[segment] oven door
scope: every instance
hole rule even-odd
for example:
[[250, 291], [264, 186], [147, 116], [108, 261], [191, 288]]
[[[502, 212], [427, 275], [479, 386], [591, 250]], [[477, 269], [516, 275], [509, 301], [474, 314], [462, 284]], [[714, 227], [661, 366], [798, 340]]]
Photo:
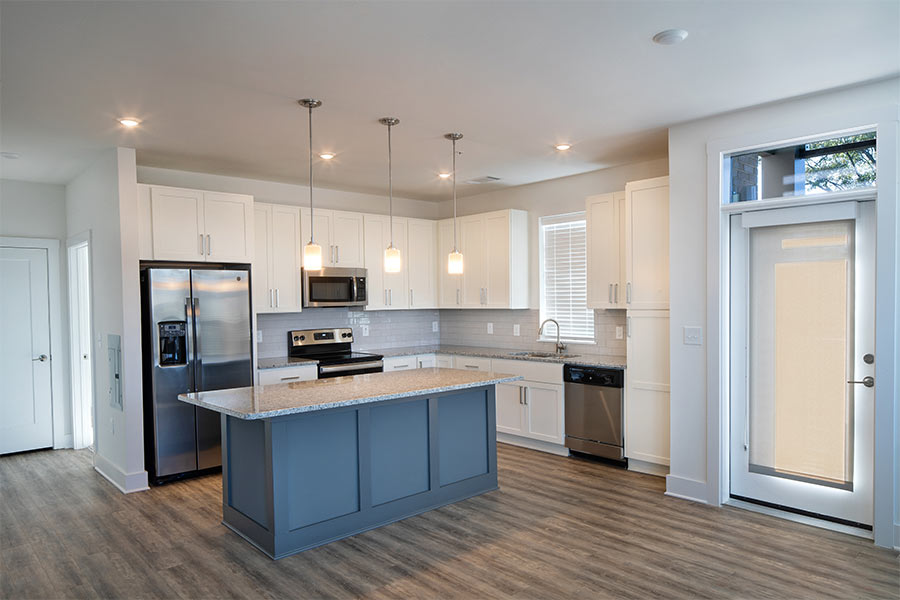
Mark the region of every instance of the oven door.
[[325, 307], [366, 306], [365, 291], [360, 294], [359, 286], [360, 280], [365, 281], [365, 270], [359, 269], [328, 268], [317, 271], [303, 271], [303, 307]]
[[318, 379], [357, 375], [362, 374], [383, 372], [383, 361], [379, 359], [371, 361], [328, 365], [319, 365], [318, 370]]

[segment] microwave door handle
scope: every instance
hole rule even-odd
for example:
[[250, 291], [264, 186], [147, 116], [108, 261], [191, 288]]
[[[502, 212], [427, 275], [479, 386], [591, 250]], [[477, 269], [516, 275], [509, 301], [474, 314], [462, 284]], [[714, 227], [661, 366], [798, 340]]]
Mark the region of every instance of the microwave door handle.
[[356, 302], [358, 299], [358, 280], [355, 276], [351, 278], [352, 291], [351, 296], [351, 301]]

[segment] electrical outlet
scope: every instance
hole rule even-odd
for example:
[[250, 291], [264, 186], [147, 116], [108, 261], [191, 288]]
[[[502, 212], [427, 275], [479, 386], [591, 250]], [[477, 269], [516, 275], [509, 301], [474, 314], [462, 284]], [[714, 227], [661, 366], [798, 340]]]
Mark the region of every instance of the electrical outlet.
[[111, 434], [115, 435], [115, 420], [114, 418], [110, 418], [110, 430]]
[[493, 324], [492, 322], [488, 322], [487, 325], [487, 333], [489, 334], [493, 334], [494, 332]]
[[687, 345], [702, 345], [702, 328], [698, 326], [685, 326], [683, 329], [683, 343]]
[[615, 339], [620, 340], [624, 338], [624, 328], [621, 326], [616, 326], [615, 331]]
[[520, 324], [514, 324], [513, 327], [513, 335], [516, 336], [520, 336]]
[[362, 336], [365, 337], [369, 336], [369, 325], [362, 325], [361, 328], [362, 332]]
[[433, 321], [432, 324], [432, 332], [439, 332], [439, 321]]

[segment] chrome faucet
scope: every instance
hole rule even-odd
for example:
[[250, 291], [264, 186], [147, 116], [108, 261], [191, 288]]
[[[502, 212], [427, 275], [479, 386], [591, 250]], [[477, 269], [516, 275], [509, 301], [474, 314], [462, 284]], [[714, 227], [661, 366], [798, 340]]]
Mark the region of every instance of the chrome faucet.
[[543, 333], [544, 326], [549, 322], [551, 322], [556, 325], [557, 329], [556, 350], [557, 354], [561, 354], [566, 348], [565, 344], [561, 343], [560, 338], [560, 327], [558, 322], [554, 319], [547, 319], [541, 323], [538, 334], [540, 338]]

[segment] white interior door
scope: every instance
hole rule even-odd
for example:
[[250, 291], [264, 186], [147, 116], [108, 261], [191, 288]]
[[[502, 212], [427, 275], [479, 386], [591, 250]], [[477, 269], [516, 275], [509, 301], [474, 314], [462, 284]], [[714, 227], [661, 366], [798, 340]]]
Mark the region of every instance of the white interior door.
[[50, 447], [53, 443], [50, 348], [48, 258], [46, 249], [2, 247], [0, 251], [0, 325], [0, 379], [3, 383], [3, 390], [0, 396], [0, 454]]
[[874, 360], [874, 204], [865, 202], [764, 211], [732, 217], [731, 234], [732, 361], [731, 370], [731, 495], [864, 526], [873, 524]]

